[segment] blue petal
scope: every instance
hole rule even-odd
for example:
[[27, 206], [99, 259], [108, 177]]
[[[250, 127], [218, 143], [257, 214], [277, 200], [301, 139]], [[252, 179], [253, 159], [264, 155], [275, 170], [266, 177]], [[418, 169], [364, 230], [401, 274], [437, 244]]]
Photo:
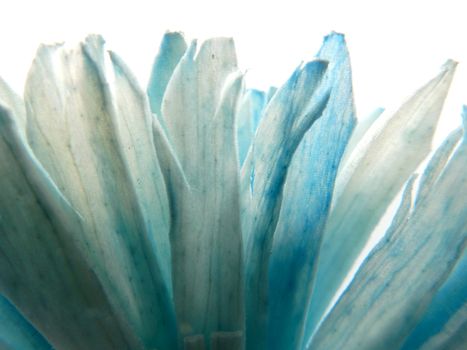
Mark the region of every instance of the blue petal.
[[412, 350], [421, 348], [425, 349], [447, 349], [448, 347], [442, 343], [454, 342], [455, 334], [459, 331], [459, 341], [457, 345], [461, 348], [466, 344], [467, 316], [467, 255], [465, 252], [463, 257], [459, 262], [447, 281], [443, 285], [437, 293], [423, 318], [403, 345], [402, 350]]
[[308, 332], [312, 332], [332, 300], [380, 219], [406, 180], [430, 152], [432, 139], [441, 110], [454, 74], [456, 64], [449, 60], [439, 74], [420, 89], [392, 115], [386, 114], [377, 120], [356, 147], [345, 167], [339, 171], [339, 175], [336, 179], [334, 194], [337, 198], [328, 218], [321, 248], [315, 286], [309, 312], [310, 316], [307, 327]]
[[[405, 343], [403, 347], [404, 350], [417, 349], [432, 337], [437, 337], [441, 338], [450, 332], [444, 329], [450, 321], [457, 319], [456, 313], [461, 312], [467, 303], [467, 255], [465, 252], [464, 255], [449, 278], [440, 289], [434, 298], [427, 312]], [[446, 164], [449, 160], [452, 152], [462, 135], [462, 129], [457, 129], [451, 133], [437, 150], [428, 164], [424, 173], [420, 181], [420, 189], [418, 192], [417, 202], [421, 200], [427, 196], [431, 187], [443, 170]], [[450, 327], [452, 331], [452, 323]]]
[[158, 53], [153, 63], [152, 70], [147, 89], [151, 111], [161, 118], [161, 106], [164, 94], [168, 83], [176, 67], [187, 48], [185, 40], [182, 34], [178, 32], [167, 32], [164, 36], [160, 45]]
[[199, 342], [209, 343], [209, 339], [224, 339], [222, 334], [229, 333], [234, 344], [242, 340], [244, 327], [243, 296], [243, 272], [239, 193], [239, 168], [235, 142], [235, 117], [237, 103], [243, 88], [243, 77], [237, 71], [235, 48], [232, 39], [217, 38], [204, 42], [196, 54], [196, 42], [191, 45], [175, 70], [166, 90], [162, 105], [162, 114], [166, 127], [166, 136], [159, 124], [155, 122], [156, 147], [164, 171], [171, 204], [171, 237], [174, 297], [182, 341], [195, 348]]
[[[322, 114], [329, 100], [330, 86], [323, 81], [327, 68], [327, 61], [316, 60], [298, 68], [284, 86], [277, 91], [266, 109], [242, 170], [242, 222], [244, 238], [246, 242], [246, 299], [247, 347], [262, 349], [266, 347], [267, 299], [269, 258], [282, 198], [282, 191], [288, 168], [294, 153], [307, 130]], [[250, 180], [254, 177], [254, 183]]]
[[287, 174], [279, 220], [274, 236], [273, 248], [270, 261], [269, 280], [269, 302], [268, 349], [294, 349], [299, 348], [304, 329], [305, 319], [313, 284], [318, 252], [325, 223], [330, 205], [333, 186], [340, 160], [355, 123], [349, 58], [343, 35], [333, 33], [327, 37], [319, 54], [319, 58], [329, 60], [327, 77], [332, 87], [330, 98], [322, 117], [316, 122], [305, 135], [294, 155]]
[[245, 92], [241, 99], [236, 118], [237, 118], [237, 139], [240, 164], [243, 164], [262, 115], [266, 102], [266, 96], [264, 92], [258, 90], [250, 89]]
[[310, 349], [395, 349], [400, 347], [425, 313], [440, 287], [461, 257], [467, 240], [467, 209], [464, 195], [467, 191], [467, 175], [464, 170], [467, 159], [467, 142], [464, 134], [463, 141], [428, 191], [423, 191], [424, 197], [417, 201], [415, 207], [407, 218], [393, 230], [390, 229], [385, 238], [380, 242], [360, 268], [350, 285], [318, 329], [310, 344]]
[[33, 150], [54, 181], [83, 219], [84, 234], [78, 237], [82, 250], [101, 280], [113, 306], [127, 321], [146, 346], [169, 350], [175, 346], [176, 336], [175, 314], [170, 292], [169, 213], [165, 186], [154, 149], [152, 137], [152, 118], [146, 98], [119, 59], [113, 54], [111, 63], [103, 47], [103, 38], [91, 36], [77, 49], [69, 51], [60, 46], [40, 48], [28, 76], [25, 97], [28, 115], [28, 136]]
[[19, 312], [7, 299], [0, 295], [0, 349], [23, 350], [52, 350], [51, 346], [42, 336]]
[[48, 175], [36, 160], [9, 113], [1, 106], [0, 111], [0, 163], [6, 166], [0, 167], [0, 214], [0, 292], [18, 308], [21, 312], [48, 340], [53, 347], [72, 350], [87, 349], [138, 349], [142, 347], [129, 329], [126, 319], [112, 308], [92, 266], [82, 253], [79, 240], [83, 235], [83, 222], [59, 191]]

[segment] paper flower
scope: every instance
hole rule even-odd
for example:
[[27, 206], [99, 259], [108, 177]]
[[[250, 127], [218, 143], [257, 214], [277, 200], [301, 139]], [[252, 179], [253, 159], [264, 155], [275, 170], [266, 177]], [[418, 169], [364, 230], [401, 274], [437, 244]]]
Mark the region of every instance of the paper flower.
[[[267, 93], [245, 89], [232, 40], [221, 38], [187, 44], [180, 33], [165, 34], [145, 93], [120, 58], [114, 52], [106, 52], [100, 36], [91, 36], [74, 50], [60, 45], [40, 46], [28, 76], [23, 100], [0, 80], [0, 349], [209, 349], [213, 350], [246, 349], [444, 349], [465, 346], [467, 285], [465, 247], [467, 234], [466, 175], [467, 145], [461, 130], [454, 131], [431, 157], [419, 180], [414, 175], [425, 158], [430, 155], [432, 138], [456, 65], [449, 60], [437, 76], [420, 89], [393, 114], [379, 112], [356, 124], [349, 59], [343, 35], [333, 33], [327, 37], [315, 60], [300, 65], [284, 85]], [[368, 256], [336, 303], [333, 299], [387, 208], [403, 187], [402, 201], [383, 238]]]

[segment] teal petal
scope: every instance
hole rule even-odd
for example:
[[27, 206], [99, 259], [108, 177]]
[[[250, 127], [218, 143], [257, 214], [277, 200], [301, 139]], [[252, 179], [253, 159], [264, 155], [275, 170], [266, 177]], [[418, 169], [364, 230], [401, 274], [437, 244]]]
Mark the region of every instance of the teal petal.
[[323, 115], [313, 125], [305, 135], [293, 157], [287, 173], [287, 179], [285, 184], [279, 220], [275, 231], [269, 271], [268, 349], [299, 349], [304, 330], [305, 319], [313, 285], [318, 252], [325, 223], [330, 206], [333, 186], [340, 160], [353, 129], [355, 120], [349, 57], [343, 35], [335, 33], [327, 36], [317, 58], [329, 60], [329, 64], [326, 78], [331, 86], [331, 94]]
[[21, 349], [22, 350], [52, 350], [51, 346], [35, 328], [21, 314], [7, 299], [0, 295], [0, 349], [9, 350]]
[[405, 342], [401, 350], [424, 349], [461, 349], [467, 342], [467, 255], [464, 251], [463, 257], [459, 262], [454, 270], [435, 296], [424, 316]]
[[402, 185], [430, 152], [432, 139], [441, 110], [454, 74], [456, 63], [449, 61], [437, 76], [420, 89], [391, 116], [387, 114], [376, 121], [355, 149], [345, 167], [339, 171], [335, 186], [334, 195], [337, 199], [330, 213], [323, 238], [315, 286], [309, 312], [310, 316], [307, 327], [309, 333], [316, 326], [366, 243], [371, 233], [391, 202], [399, 191]]
[[15, 119], [18, 126], [20, 132], [24, 133], [26, 128], [26, 112], [23, 100], [11, 88], [0, 76], [0, 104], [6, 107], [12, 111], [12, 114]]
[[423, 350], [462, 350], [467, 343], [467, 302], [462, 307], [458, 309], [454, 315], [449, 320], [441, 331], [430, 338], [420, 349]]
[[264, 92], [254, 89], [250, 89], [245, 92], [240, 101], [237, 116], [237, 138], [239, 157], [240, 164], [243, 164], [257, 128], [265, 106], [266, 104], [266, 96]]
[[169, 216], [165, 185], [158, 163], [152, 140], [152, 118], [146, 98], [119, 59], [114, 55], [110, 58], [104, 50], [102, 37], [91, 36], [78, 49], [66, 50], [62, 46], [40, 47], [28, 77], [25, 96], [28, 116], [28, 136], [32, 149], [64, 195], [83, 219], [84, 233], [78, 237], [82, 249], [102, 283], [114, 308], [124, 317], [145, 346], [160, 349], [174, 349], [176, 338], [175, 314], [170, 294]]
[[[157, 120], [154, 125], [157, 151], [165, 174], [171, 208], [171, 234], [174, 297], [181, 336], [186, 344], [198, 344], [198, 340], [207, 344], [213, 339], [219, 338], [220, 334], [229, 333], [232, 337], [231, 343], [241, 341], [244, 329], [243, 292], [243, 271], [239, 195], [239, 174], [238, 157], [235, 145], [235, 117], [238, 100], [243, 88], [243, 77], [238, 73], [235, 49], [232, 39], [217, 38], [204, 42], [197, 53], [195, 41], [189, 48], [177, 67], [168, 85], [162, 104], [162, 114], [165, 123], [166, 135]], [[194, 350], [198, 345], [190, 345]]]
[[266, 98], [266, 102], [269, 102], [277, 91], [278, 90], [277, 87], [273, 86], [271, 86], [267, 91]]
[[[462, 326], [462, 322], [466, 322], [467, 286], [467, 255], [464, 251], [463, 257], [459, 262], [447, 281], [443, 285], [433, 299], [426, 313], [404, 344], [403, 350], [419, 349], [424, 343], [433, 344], [447, 341], [443, 338], [452, 338], [454, 330]], [[431, 187], [445, 167], [451, 156], [453, 151], [462, 135], [462, 129], [457, 129], [450, 134], [435, 153], [428, 164], [424, 173], [420, 181], [420, 189], [418, 192], [417, 202], [424, 199], [429, 193]], [[464, 312], [464, 320], [458, 318]]]
[[39, 332], [43, 334], [54, 348], [75, 350], [82, 349], [141, 349], [140, 345], [129, 330], [125, 319], [119, 316], [111, 306], [103, 289], [92, 268], [81, 252], [79, 239], [83, 234], [82, 220], [61, 194], [31, 152], [8, 111], [1, 106], [0, 111], [0, 163], [7, 166], [0, 167], [0, 211], [2, 215], [0, 222], [0, 293], [11, 301]]
[[161, 115], [161, 106], [164, 94], [168, 83], [176, 67], [187, 48], [187, 45], [182, 34], [178, 32], [168, 32], [164, 34], [157, 56], [154, 61], [147, 89], [147, 93], [152, 113], [155, 113], [160, 119]]
[[425, 314], [437, 292], [462, 255], [467, 239], [467, 209], [463, 195], [467, 190], [467, 176], [464, 170], [467, 159], [467, 143], [465, 137], [443, 170], [433, 183], [431, 190], [420, 192], [426, 194], [416, 204], [405, 220], [397, 224], [395, 230], [391, 229], [363, 263], [350, 285], [318, 329], [311, 342], [310, 349], [394, 349], [399, 348]]
[[322, 114], [327, 104], [330, 92], [329, 85], [323, 82], [328, 62], [317, 60], [308, 63], [296, 69], [291, 78], [276, 93], [267, 107], [242, 170], [242, 220], [244, 239], [246, 243], [246, 308], [247, 334], [247, 348], [264, 349], [266, 345], [267, 305], [269, 258], [282, 199], [282, 191], [288, 168], [294, 153], [307, 130]]

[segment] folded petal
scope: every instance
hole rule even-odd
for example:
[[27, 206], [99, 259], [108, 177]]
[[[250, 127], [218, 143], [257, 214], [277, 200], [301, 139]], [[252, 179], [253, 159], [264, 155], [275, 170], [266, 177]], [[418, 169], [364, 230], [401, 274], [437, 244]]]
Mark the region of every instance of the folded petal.
[[0, 163], [6, 166], [0, 167], [0, 214], [0, 292], [14, 304], [18, 309], [47, 339], [55, 349], [140, 349], [141, 347], [128, 328], [126, 321], [111, 306], [101, 285], [92, 268], [81, 252], [79, 239], [84, 233], [81, 219], [61, 194], [48, 175], [35, 159], [8, 112], [2, 107], [0, 111]]
[[467, 176], [464, 170], [467, 159], [467, 142], [465, 137], [429, 191], [423, 191], [427, 194], [418, 201], [407, 219], [394, 230], [390, 230], [364, 262], [348, 288], [323, 322], [313, 338], [309, 348], [316, 349], [396, 349], [400, 347], [423, 316], [437, 292], [450, 273], [461, 256], [467, 242], [467, 211], [464, 194], [467, 190]]
[[293, 157], [287, 173], [279, 219], [275, 232], [269, 270], [268, 349], [298, 349], [304, 332], [304, 324], [313, 284], [319, 247], [331, 200], [333, 186], [340, 160], [355, 123], [355, 117], [349, 59], [344, 37], [340, 34], [332, 33], [325, 40], [317, 58], [329, 60], [327, 78], [331, 87], [331, 93], [327, 106], [320, 119], [316, 121], [304, 136]]
[[187, 45], [182, 34], [178, 32], [167, 32], [164, 35], [152, 67], [151, 75], [148, 83], [147, 92], [152, 113], [155, 113], [160, 119], [161, 115], [161, 106], [164, 94], [168, 83], [176, 67], [187, 48]]
[[[162, 114], [166, 128], [166, 135], [156, 120], [155, 130], [156, 145], [166, 179], [171, 209], [171, 234], [174, 297], [181, 334], [184, 342], [194, 349], [200, 344], [209, 343], [209, 339], [220, 332], [233, 332], [242, 338], [244, 328], [243, 303], [243, 271], [239, 195], [239, 169], [235, 141], [235, 117], [237, 103], [243, 87], [243, 76], [238, 74], [234, 45], [231, 39], [218, 38], [204, 42], [196, 53], [196, 42], [191, 45], [177, 67], [168, 85], [162, 104]], [[232, 338], [232, 343], [240, 342]]]
[[[169, 291], [170, 275], [168, 246], [169, 216], [165, 187], [152, 142], [152, 120], [147, 101], [115, 54], [111, 63], [103, 48], [103, 40], [99, 37], [91, 36], [75, 50], [66, 50], [60, 46], [51, 47], [43, 46], [39, 50], [28, 77], [25, 98], [28, 115], [28, 136], [32, 149], [63, 193], [83, 219], [84, 227], [83, 235], [79, 237], [84, 252], [95, 270], [116, 310], [126, 317], [130, 325], [146, 346], [161, 349], [174, 349], [176, 336], [175, 316]], [[110, 71], [114, 70], [114, 79], [112, 87]]]
[[51, 346], [35, 328], [21, 314], [7, 299], [0, 295], [0, 349], [9, 350], [21, 349], [24, 350], [48, 350], [52, 349]]
[[267, 301], [269, 258], [282, 200], [282, 191], [290, 162], [294, 153], [307, 130], [323, 113], [329, 98], [329, 85], [323, 82], [327, 67], [327, 61], [316, 60], [299, 67], [288, 81], [275, 94], [264, 113], [246, 160], [242, 168], [242, 222], [244, 238], [246, 245], [246, 297], [247, 347], [262, 349], [266, 347]]
[[438, 75], [415, 93], [393, 116], [387, 114], [378, 120], [366, 134], [355, 150], [344, 168], [340, 171], [335, 183], [335, 195], [337, 199], [328, 219], [320, 252], [320, 258], [310, 313], [311, 318], [308, 330], [314, 328], [321, 318], [354, 262], [366, 243], [369, 236], [393, 199], [399, 191], [402, 185], [430, 151], [433, 134], [457, 64], [449, 60]]

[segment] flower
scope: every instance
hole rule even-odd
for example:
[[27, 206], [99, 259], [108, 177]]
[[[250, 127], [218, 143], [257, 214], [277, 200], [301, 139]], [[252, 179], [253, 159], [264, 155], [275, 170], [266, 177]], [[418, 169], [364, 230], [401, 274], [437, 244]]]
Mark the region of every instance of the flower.
[[[455, 130], [435, 152], [422, 172], [418, 166], [430, 154], [432, 137], [457, 64], [449, 60], [438, 75], [421, 88], [393, 114], [377, 111], [364, 122], [356, 123], [349, 59], [343, 34], [332, 33], [327, 36], [315, 60], [299, 65], [284, 85], [268, 94], [243, 88], [243, 74], [238, 70], [233, 40], [221, 38], [187, 44], [180, 33], [166, 33], [155, 61], [146, 94], [117, 54], [105, 51], [103, 38], [92, 35], [72, 51], [60, 45], [40, 46], [29, 73], [23, 100], [0, 80], [0, 346], [9, 349], [320, 349], [436, 349], [465, 345], [466, 307], [466, 266], [467, 208], [465, 204], [467, 145], [461, 129]], [[400, 204], [384, 236], [366, 258], [342, 294], [340, 287], [384, 213], [403, 187]]]

